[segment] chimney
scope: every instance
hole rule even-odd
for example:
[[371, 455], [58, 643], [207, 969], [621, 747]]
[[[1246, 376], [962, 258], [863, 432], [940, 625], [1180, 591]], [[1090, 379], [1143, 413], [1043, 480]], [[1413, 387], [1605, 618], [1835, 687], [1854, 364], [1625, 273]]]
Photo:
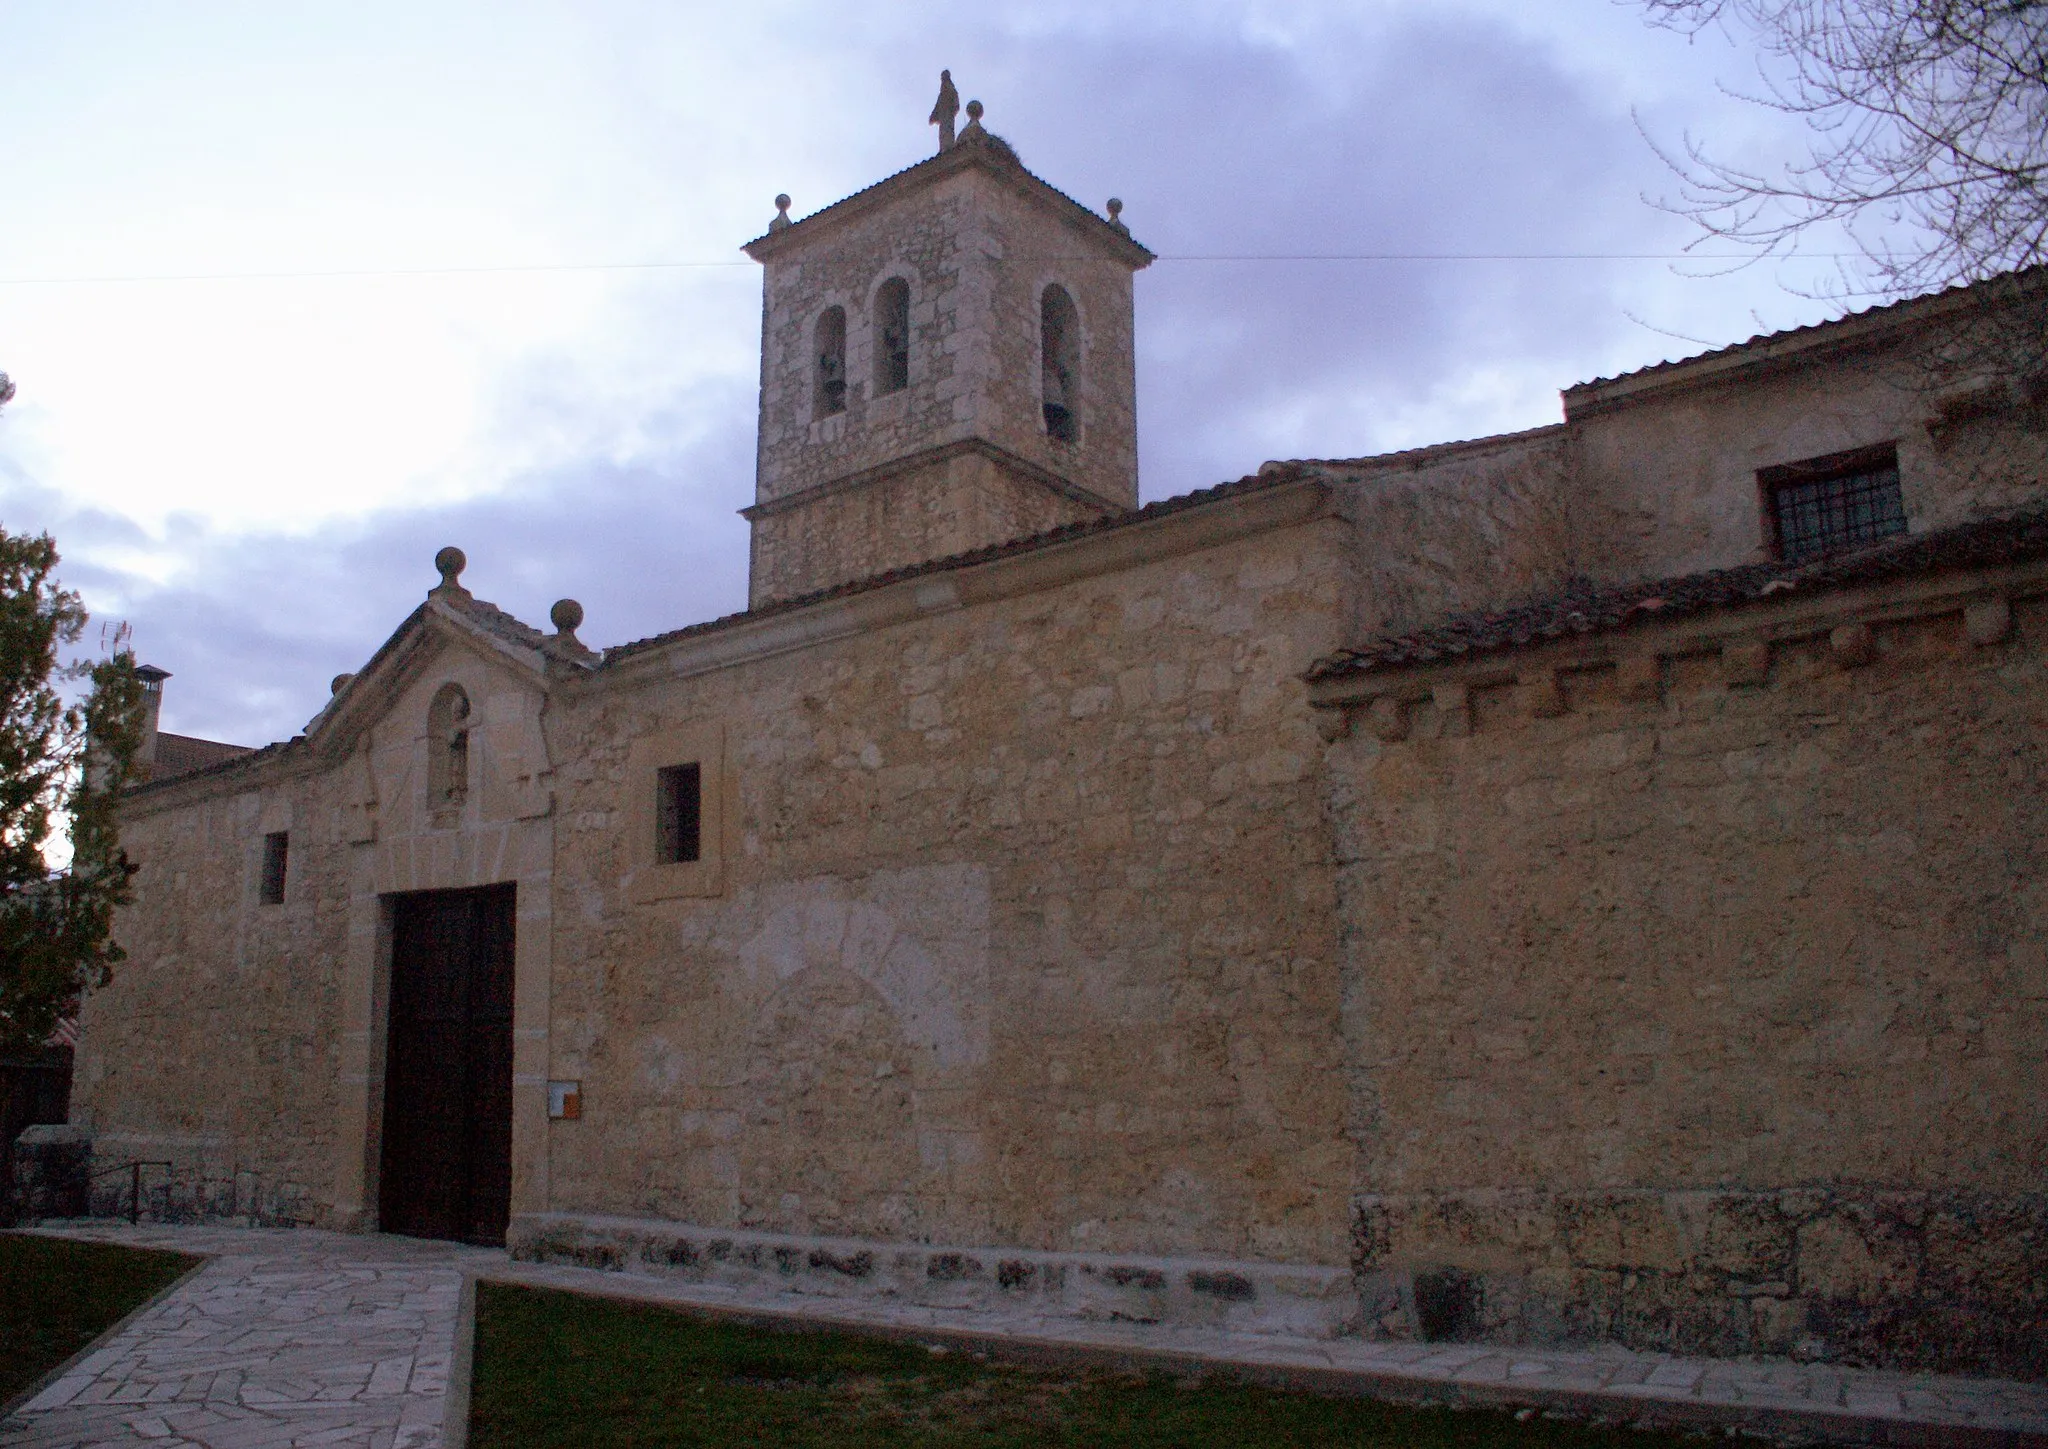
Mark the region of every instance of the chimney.
[[147, 780], [153, 772], [157, 754], [157, 745], [164, 680], [171, 677], [170, 672], [152, 665], [139, 665], [135, 672], [143, 686], [142, 726], [136, 761], [137, 780]]

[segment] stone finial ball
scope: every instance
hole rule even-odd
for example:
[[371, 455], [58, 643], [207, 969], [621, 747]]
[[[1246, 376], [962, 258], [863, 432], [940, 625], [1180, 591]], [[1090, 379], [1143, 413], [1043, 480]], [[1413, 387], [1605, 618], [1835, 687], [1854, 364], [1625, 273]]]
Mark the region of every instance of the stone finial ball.
[[1113, 219], [1119, 217], [1124, 205], [1120, 198], [1113, 197], [1108, 199], [1106, 207], [1108, 215]]
[[970, 120], [979, 121], [985, 113], [985, 108], [979, 100], [970, 100], [965, 107]]
[[792, 203], [791, 198], [787, 193], [777, 194], [773, 201], [778, 211], [786, 211]]
[[350, 682], [355, 677], [353, 673], [345, 672], [333, 677], [330, 684], [330, 695], [338, 695]]
[[560, 633], [573, 633], [584, 621], [584, 610], [578, 601], [567, 597], [556, 602], [550, 610], [550, 620]]
[[452, 587], [466, 567], [466, 556], [462, 550], [453, 546], [447, 546], [439, 550], [434, 557], [434, 566], [441, 575], [443, 584]]

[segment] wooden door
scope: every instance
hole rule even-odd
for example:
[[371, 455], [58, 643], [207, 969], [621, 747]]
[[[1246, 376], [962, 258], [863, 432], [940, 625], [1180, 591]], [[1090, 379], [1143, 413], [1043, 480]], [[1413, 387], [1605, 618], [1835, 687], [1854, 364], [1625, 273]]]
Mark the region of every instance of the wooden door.
[[381, 1226], [385, 1232], [496, 1245], [504, 1243], [510, 1200], [515, 886], [505, 885], [468, 890], [424, 892], [394, 898], [391, 983], [380, 1194]]

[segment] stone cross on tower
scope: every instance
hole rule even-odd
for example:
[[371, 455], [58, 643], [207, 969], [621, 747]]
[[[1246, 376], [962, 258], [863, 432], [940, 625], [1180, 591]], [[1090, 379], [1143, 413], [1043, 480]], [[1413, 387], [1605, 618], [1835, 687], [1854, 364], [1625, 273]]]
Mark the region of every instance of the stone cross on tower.
[[744, 512], [752, 526], [751, 604], [757, 606], [1137, 507], [1138, 498], [1134, 408], [1133, 275], [1153, 258], [1117, 221], [1097, 215], [1025, 170], [1012, 147], [984, 127], [978, 101], [965, 107], [972, 123], [954, 133], [958, 96], [947, 73], [931, 120], [942, 128], [939, 153], [800, 221], [789, 221], [782, 196], [770, 230], [745, 248], [765, 269], [756, 502]]
[[939, 150], [944, 151], [950, 149], [955, 143], [955, 121], [960, 108], [959, 96], [951, 79], [949, 70], [942, 70], [939, 95], [927, 123], [939, 125], [940, 131]]

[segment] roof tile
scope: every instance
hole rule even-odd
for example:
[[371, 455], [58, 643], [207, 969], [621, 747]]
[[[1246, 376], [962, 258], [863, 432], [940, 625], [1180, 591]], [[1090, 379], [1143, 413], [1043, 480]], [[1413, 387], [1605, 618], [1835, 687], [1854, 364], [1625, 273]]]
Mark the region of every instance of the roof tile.
[[1756, 334], [1743, 341], [1608, 376], [1598, 377], [1567, 387], [1564, 392], [1568, 410], [1576, 395], [1591, 393], [1614, 384], [1689, 368], [1698, 364], [1837, 329], [1848, 322], [1898, 313], [1995, 285], [2031, 287], [2048, 281], [2048, 266], [2021, 269], [1893, 301], [1851, 310], [1838, 317], [1768, 333]]
[[602, 657], [606, 665], [656, 647], [891, 585], [909, 579], [964, 568], [1045, 548], [1067, 541], [1109, 532], [1229, 498], [1255, 493], [1305, 476], [1313, 465], [1301, 463], [1268, 465], [1259, 474], [1148, 504], [1136, 510], [1054, 528], [1037, 534], [881, 573], [606, 649]]
[[1590, 636], [1624, 630], [1641, 622], [1736, 607], [1788, 592], [1823, 592], [1899, 577], [1952, 569], [1987, 567], [2048, 558], [2048, 509], [2036, 509], [1889, 540], [1858, 551], [1802, 564], [1769, 562], [1643, 582], [1609, 585], [1575, 577], [1554, 593], [1506, 608], [1453, 614], [1424, 629], [1386, 635], [1318, 661], [1308, 673], [1312, 680], [1343, 678], [1513, 651], [1560, 638]]

